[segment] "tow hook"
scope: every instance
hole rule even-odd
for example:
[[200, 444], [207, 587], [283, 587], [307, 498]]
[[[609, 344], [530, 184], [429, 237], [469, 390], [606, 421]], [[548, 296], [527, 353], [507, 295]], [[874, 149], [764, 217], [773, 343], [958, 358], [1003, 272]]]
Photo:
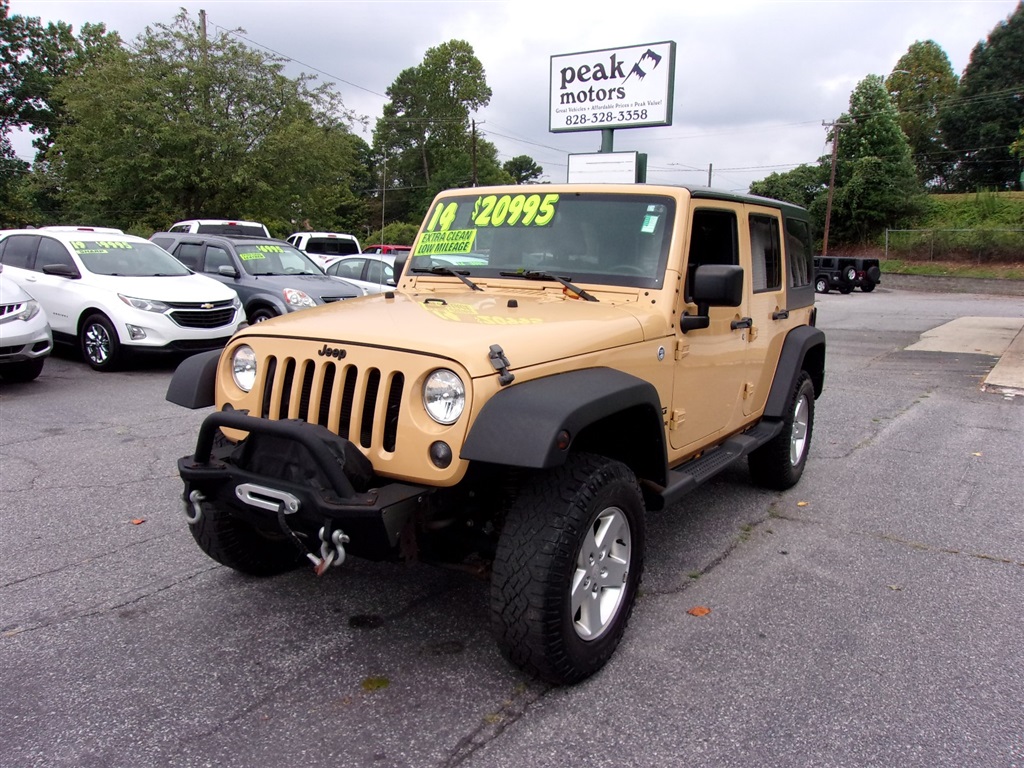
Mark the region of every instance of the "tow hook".
[[188, 498], [185, 504], [185, 516], [186, 520], [189, 525], [195, 525], [201, 520], [202, 514], [202, 510], [201, 503], [207, 498], [198, 490], [192, 490], [189, 494]]
[[315, 562], [315, 572], [317, 576], [322, 575], [331, 565], [338, 566], [344, 564], [347, 554], [343, 546], [351, 540], [341, 529], [335, 529], [331, 531], [329, 525], [324, 525], [319, 530], [319, 537], [321, 541], [320, 558], [309, 557]]

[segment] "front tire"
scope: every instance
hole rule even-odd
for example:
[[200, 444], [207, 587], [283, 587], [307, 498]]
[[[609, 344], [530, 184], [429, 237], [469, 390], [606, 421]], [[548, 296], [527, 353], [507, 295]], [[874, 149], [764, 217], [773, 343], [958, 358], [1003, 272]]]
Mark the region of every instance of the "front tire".
[[819, 277], [816, 279], [815, 288], [818, 293], [825, 294], [829, 293], [829, 285], [828, 280], [824, 277]]
[[[294, 569], [305, 562], [298, 550], [283, 534], [272, 534], [261, 531], [232, 515], [230, 511], [208, 501], [201, 501], [199, 519], [189, 524], [189, 530], [200, 548], [212, 559], [232, 569], [248, 575], [263, 577], [277, 575]], [[186, 510], [190, 516], [195, 516], [192, 504], [186, 500]]]
[[277, 313], [272, 310], [265, 308], [260, 308], [253, 311], [249, 317], [248, 322], [253, 325], [267, 321], [277, 316]]
[[645, 537], [643, 498], [633, 473], [625, 464], [595, 455], [579, 454], [570, 456], [565, 465], [540, 474], [522, 486], [506, 517], [493, 564], [491, 586], [492, 628], [502, 652], [513, 663], [528, 672], [555, 684], [573, 684], [593, 674], [608, 661], [625, 631], [642, 577]]
[[789, 398], [781, 432], [766, 444], [750, 453], [748, 460], [749, 469], [754, 482], [762, 487], [780, 490], [788, 489], [799, 481], [805, 466], [812, 436], [815, 398], [814, 386], [808, 374], [804, 370], [797, 379]]
[[79, 338], [81, 352], [86, 362], [95, 370], [103, 372], [116, 370], [122, 362], [122, 356], [121, 345], [116, 331], [106, 316], [98, 313], [88, 317], [83, 324]]

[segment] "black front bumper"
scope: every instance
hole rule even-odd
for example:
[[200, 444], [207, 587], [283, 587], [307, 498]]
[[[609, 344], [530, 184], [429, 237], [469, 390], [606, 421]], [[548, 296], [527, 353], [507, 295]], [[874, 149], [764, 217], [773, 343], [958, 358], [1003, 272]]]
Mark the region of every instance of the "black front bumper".
[[[400, 533], [412, 514], [434, 490], [428, 487], [394, 482], [374, 482], [357, 460], [364, 462], [352, 444], [323, 427], [298, 420], [271, 420], [252, 417], [242, 412], [224, 411], [207, 416], [200, 430], [194, 454], [178, 460], [178, 470], [185, 484], [185, 500], [197, 489], [208, 501], [260, 528], [277, 530], [281, 513], [291, 530], [316, 542], [319, 530], [327, 522], [333, 530], [340, 528], [349, 537], [348, 552], [369, 559], [389, 558], [397, 552]], [[235, 445], [214, 446], [220, 426], [249, 433], [246, 439]]]

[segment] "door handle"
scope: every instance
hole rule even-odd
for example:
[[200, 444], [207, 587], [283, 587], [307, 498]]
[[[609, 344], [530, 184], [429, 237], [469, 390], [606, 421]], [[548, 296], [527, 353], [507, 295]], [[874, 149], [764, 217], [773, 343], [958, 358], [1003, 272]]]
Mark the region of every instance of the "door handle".
[[780, 310], [772, 314], [772, 320], [781, 320], [789, 318], [789, 310]]
[[748, 329], [752, 327], [753, 323], [752, 318], [748, 317], [745, 317], [738, 320], [733, 320], [731, 323], [731, 330], [744, 329]]

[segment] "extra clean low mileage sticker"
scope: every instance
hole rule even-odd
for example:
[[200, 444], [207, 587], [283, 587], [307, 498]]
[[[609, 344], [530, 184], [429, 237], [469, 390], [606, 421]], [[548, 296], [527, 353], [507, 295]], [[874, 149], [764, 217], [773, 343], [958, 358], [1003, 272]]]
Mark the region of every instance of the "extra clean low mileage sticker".
[[466, 254], [472, 251], [475, 240], [476, 230], [471, 229], [467, 230], [453, 230], [424, 233], [417, 246], [414, 256], [452, 254]]

